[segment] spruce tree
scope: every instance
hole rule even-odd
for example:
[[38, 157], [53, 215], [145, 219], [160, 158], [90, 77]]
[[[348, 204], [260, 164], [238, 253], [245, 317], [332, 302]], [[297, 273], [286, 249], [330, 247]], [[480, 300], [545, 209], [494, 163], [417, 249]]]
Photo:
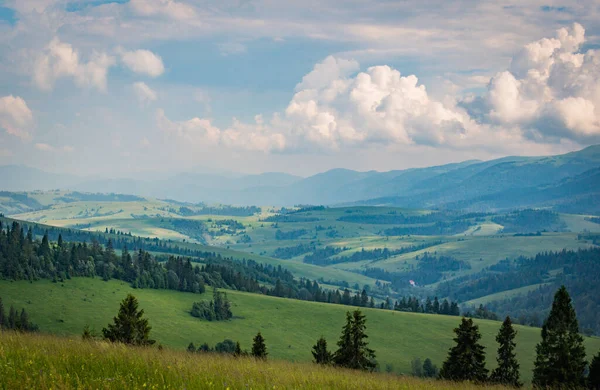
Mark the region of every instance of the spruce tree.
[[456, 342], [456, 346], [452, 347], [449, 352], [447, 360], [444, 363], [440, 372], [440, 377], [446, 380], [484, 382], [487, 380], [488, 371], [485, 367], [485, 356], [484, 347], [478, 342], [481, 338], [477, 325], [474, 325], [472, 318], [467, 319], [463, 317], [460, 326], [454, 329], [456, 336], [453, 340]]
[[520, 382], [519, 365], [516, 358], [515, 349], [516, 345], [514, 341], [516, 336], [516, 332], [512, 326], [511, 318], [507, 316], [495, 338], [499, 345], [497, 359], [498, 367], [493, 370], [490, 379], [493, 382], [515, 387], [521, 387], [522, 383]]
[[330, 364], [332, 359], [332, 354], [327, 349], [327, 341], [322, 336], [313, 347], [312, 354], [314, 359], [314, 363], [321, 364]]
[[149, 339], [149, 334], [151, 329], [146, 318], [143, 318], [144, 313], [143, 309], [138, 311], [138, 301], [133, 295], [129, 294], [121, 303], [117, 317], [113, 317], [114, 324], [110, 324], [102, 330], [105, 339], [114, 342], [119, 342], [132, 345], [152, 345], [156, 341]]
[[575, 311], [572, 305], [571, 298], [563, 285], [555, 294], [551, 311], [542, 328], [542, 340], [536, 347], [537, 355], [533, 375], [533, 383], [535, 387], [544, 388], [554, 387], [573, 388], [582, 387], [585, 382], [584, 374], [586, 366], [583, 338], [579, 333], [579, 329]]
[[17, 329], [17, 316], [15, 308], [11, 305], [9, 311], [9, 313], [7, 321], [8, 325], [7, 328], [13, 330]]
[[82, 340], [87, 341], [92, 340], [94, 337], [90, 328], [89, 325], [86, 324], [84, 327], [82, 334]]
[[4, 307], [1, 296], [0, 299], [0, 331], [7, 326], [6, 325], [7, 320], [5, 311]]
[[600, 351], [593, 359], [591, 363], [589, 368], [588, 383], [588, 388], [592, 390], [600, 390]]
[[190, 343], [187, 348], [187, 351], [193, 353], [197, 352], [196, 351], [196, 348], [193, 342], [190, 342]]
[[268, 354], [267, 351], [264, 337], [262, 336], [261, 332], [258, 332], [256, 336], [254, 337], [253, 342], [251, 353], [252, 356], [256, 358], [266, 360]]
[[353, 313], [347, 312], [346, 317], [346, 323], [342, 329], [342, 334], [337, 344], [339, 348], [333, 356], [333, 360], [336, 365], [348, 368], [372, 371], [376, 368], [377, 364], [375, 360], [375, 354], [374, 350], [370, 349], [366, 340], [368, 337], [365, 332], [366, 328], [366, 316], [362, 314], [360, 310], [355, 310]]
[[242, 355], [243, 354], [240, 343], [239, 344], [239, 340], [236, 344], [234, 352], [234, 356], [238, 357]]

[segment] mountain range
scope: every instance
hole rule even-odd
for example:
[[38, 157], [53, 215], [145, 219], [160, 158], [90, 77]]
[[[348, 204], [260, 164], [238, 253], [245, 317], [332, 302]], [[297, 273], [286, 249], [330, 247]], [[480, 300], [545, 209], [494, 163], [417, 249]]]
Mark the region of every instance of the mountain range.
[[120, 193], [197, 203], [201, 202], [243, 205], [265, 205], [288, 206], [299, 204], [348, 205], [388, 205], [416, 208], [457, 208], [476, 211], [490, 211], [526, 207], [549, 207], [561, 211], [594, 213], [600, 211], [600, 144], [562, 155], [539, 157], [508, 157], [487, 161], [474, 160], [438, 166], [381, 172], [374, 171], [360, 172], [344, 169], [334, 169], [305, 178], [283, 173], [268, 173], [238, 176], [201, 173], [179, 173], [170, 177], [156, 180], [87, 178], [64, 174], [55, 174], [24, 166], [0, 166], [0, 191], [23, 191], [61, 189], [98, 193]]

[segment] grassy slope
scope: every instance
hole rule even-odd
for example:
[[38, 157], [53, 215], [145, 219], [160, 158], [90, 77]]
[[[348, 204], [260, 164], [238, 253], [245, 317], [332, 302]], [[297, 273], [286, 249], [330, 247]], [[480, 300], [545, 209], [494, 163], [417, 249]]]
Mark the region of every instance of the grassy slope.
[[[298, 361], [309, 361], [311, 347], [319, 336], [325, 336], [332, 348], [337, 340], [348, 307], [276, 298], [231, 291], [227, 292], [233, 303], [233, 312], [236, 317], [231, 321], [219, 323], [198, 320], [188, 313], [193, 302], [209, 298], [209, 293], [202, 296], [171, 291], [147, 290], [133, 290], [127, 284], [117, 281], [104, 282], [96, 279], [77, 278], [58, 285], [44, 280], [33, 283], [0, 281], [0, 294], [6, 306], [25, 307], [42, 330], [63, 335], [80, 334], [84, 325], [88, 324], [99, 330], [108, 323], [117, 312], [120, 300], [129, 292], [135, 292], [153, 327], [153, 337], [166, 346], [182, 349], [190, 342], [214, 344], [226, 338], [240, 341], [243, 348], [250, 349], [252, 337], [260, 330], [266, 338], [270, 354], [274, 358]], [[392, 364], [397, 372], [409, 372], [411, 359], [429, 357], [439, 366], [445, 358], [448, 348], [452, 345], [453, 329], [460, 322], [458, 317], [439, 316], [366, 309], [369, 340], [382, 367]], [[517, 351], [521, 364], [523, 377], [530, 380], [535, 346], [539, 338], [539, 329], [518, 326]], [[485, 344], [488, 348], [488, 365], [493, 366], [496, 346], [494, 339], [499, 327], [499, 322], [478, 320]], [[600, 338], [587, 338], [586, 342], [590, 353], [596, 353], [600, 348]]]
[[470, 384], [429, 381], [383, 374], [374, 374], [324, 367], [306, 363], [302, 364], [271, 360], [264, 362], [248, 358], [236, 358], [211, 354], [190, 354], [186, 352], [167, 350], [159, 351], [155, 348], [134, 348], [102, 342], [85, 342], [78, 339], [65, 339], [48, 336], [0, 333], [0, 361], [7, 363], [0, 365], [0, 387], [13, 389], [22, 388], [51, 389], [99, 388], [162, 389], [207, 389], [212, 388], [235, 389], [274, 389], [289, 388], [322, 389], [473, 389], [481, 388]]

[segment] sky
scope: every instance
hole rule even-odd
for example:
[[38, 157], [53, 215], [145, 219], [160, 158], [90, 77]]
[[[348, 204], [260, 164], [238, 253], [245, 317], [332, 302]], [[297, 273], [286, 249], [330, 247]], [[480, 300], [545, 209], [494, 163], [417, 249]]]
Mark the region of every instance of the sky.
[[600, 143], [600, 1], [481, 1], [235, 0], [0, 0], [0, 165], [21, 164], [53, 172], [120, 177], [188, 171], [260, 173], [277, 171], [306, 176], [334, 168], [382, 171], [512, 155], [546, 155], [563, 153]]

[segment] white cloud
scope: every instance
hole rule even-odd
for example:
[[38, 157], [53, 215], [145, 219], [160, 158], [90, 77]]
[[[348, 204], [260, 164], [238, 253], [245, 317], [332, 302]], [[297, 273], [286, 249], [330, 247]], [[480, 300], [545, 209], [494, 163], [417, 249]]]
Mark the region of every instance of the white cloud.
[[265, 126], [260, 116], [256, 116], [256, 123], [252, 124], [245, 124], [235, 119], [230, 127], [222, 130], [212, 124], [210, 120], [196, 117], [186, 121], [172, 121], [166, 117], [164, 111], [159, 109], [156, 115], [157, 124], [164, 132], [174, 137], [187, 147], [210, 147], [221, 145], [235, 149], [268, 152], [279, 151], [285, 149], [286, 145], [285, 137], [281, 133], [274, 131], [272, 127]]
[[148, 50], [143, 50], [143, 49], [131, 51], [126, 51], [119, 48], [118, 51], [121, 57], [121, 61], [131, 70], [136, 73], [147, 75], [153, 77], [158, 77], [164, 73], [164, 65], [161, 57]]
[[33, 146], [37, 149], [41, 151], [54, 151], [55, 149], [54, 147], [48, 144], [44, 143], [37, 143]]
[[129, 5], [134, 12], [139, 15], [149, 17], [165, 17], [177, 20], [182, 20], [193, 19], [196, 15], [195, 9], [191, 6], [184, 3], [172, 0], [130, 0]]
[[33, 115], [26, 103], [21, 97], [11, 95], [0, 97], [0, 127], [4, 128], [8, 134], [19, 137], [26, 140], [31, 138], [28, 128], [33, 123]]
[[226, 56], [231, 55], [242, 54], [247, 52], [247, 47], [244, 45], [238, 42], [228, 42], [224, 43], [218, 44], [218, 46], [220, 54]]
[[58, 38], [54, 38], [37, 58], [34, 67], [33, 79], [37, 86], [44, 90], [51, 90], [56, 80], [62, 77], [72, 77], [78, 86], [87, 87], [94, 87], [102, 91], [106, 91], [107, 77], [108, 69], [116, 63], [114, 57], [108, 55], [102, 52], [93, 52], [88, 62], [81, 62], [78, 51], [73, 48], [71, 44], [61, 42]]
[[156, 92], [143, 82], [137, 82], [133, 84], [133, 89], [141, 105], [147, 104], [153, 101], [157, 100], [157, 96]]
[[67, 145], [60, 147], [56, 147], [52, 145], [45, 143], [35, 143], [34, 146], [37, 149], [41, 151], [48, 152], [61, 152], [70, 153], [74, 151], [74, 147]]
[[585, 29], [577, 23], [570, 28], [562, 28], [557, 31], [555, 38], [544, 38], [527, 45], [514, 56], [509, 69], [499, 73], [491, 79], [486, 95], [476, 102], [483, 108], [480, 120], [504, 126], [516, 126], [522, 129], [524, 135], [531, 138], [548, 142], [557, 142], [565, 139], [582, 142], [600, 140], [600, 52], [593, 50], [582, 52], [578, 51], [585, 40]]

